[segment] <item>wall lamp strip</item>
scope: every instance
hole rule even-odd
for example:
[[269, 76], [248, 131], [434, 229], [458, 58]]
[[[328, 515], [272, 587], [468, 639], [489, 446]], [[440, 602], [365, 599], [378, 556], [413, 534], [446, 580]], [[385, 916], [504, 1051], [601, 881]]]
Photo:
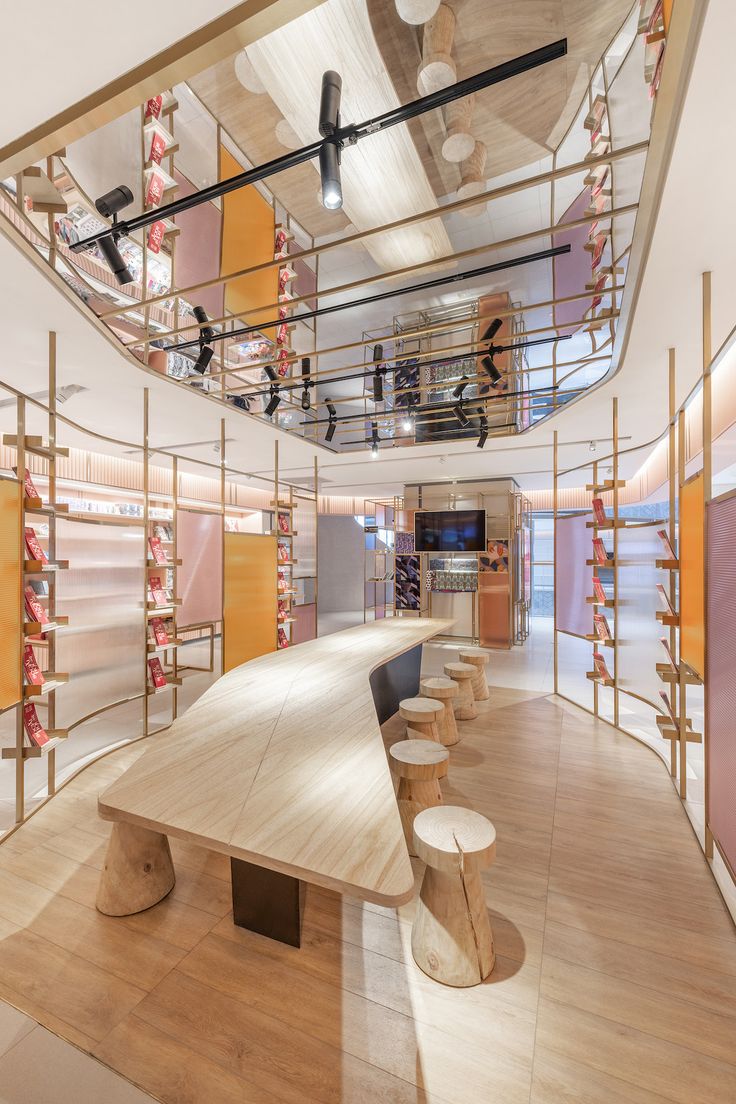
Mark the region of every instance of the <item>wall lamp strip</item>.
[[[229, 193], [320, 157], [324, 160], [323, 146], [338, 147], [355, 144], [360, 140], [405, 122], [457, 100], [563, 57], [567, 54], [567, 39], [565, 38], [500, 64], [439, 91], [416, 100], [358, 124], [336, 127], [329, 135], [314, 143], [193, 193], [156, 209], [116, 223], [117, 236], [128, 236], [160, 219], [170, 219], [203, 203], [217, 199]], [[70, 249], [76, 253], [83, 252], [112, 235], [107, 228], [73, 244]]]
[[[411, 293], [425, 291], [450, 284], [458, 284], [471, 279], [514, 268], [531, 263], [551, 259], [571, 252], [570, 243], [518, 257], [510, 260], [479, 267], [460, 274], [450, 275], [384, 292], [379, 294], [320, 308], [291, 317], [290, 322], [294, 323], [323, 317], [332, 314], [399, 297]], [[230, 340], [279, 327], [283, 319], [277, 318], [271, 321], [215, 334], [213, 341]], [[162, 346], [165, 351], [178, 351], [199, 346], [198, 338], [182, 343]]]

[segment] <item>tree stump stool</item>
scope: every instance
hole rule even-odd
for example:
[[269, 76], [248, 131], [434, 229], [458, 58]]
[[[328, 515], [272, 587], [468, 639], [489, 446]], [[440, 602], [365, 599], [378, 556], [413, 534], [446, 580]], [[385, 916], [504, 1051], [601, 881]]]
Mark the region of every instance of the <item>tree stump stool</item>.
[[475, 668], [475, 674], [472, 680], [472, 688], [475, 701], [489, 700], [490, 694], [486, 676], [485, 668], [490, 658], [488, 652], [481, 648], [466, 648], [459, 651], [459, 661], [471, 665]]
[[465, 987], [478, 984], [491, 973], [495, 960], [492, 933], [479, 872], [495, 859], [495, 830], [493, 825], [479, 813], [463, 808], [445, 805], [423, 811], [415, 817], [413, 831], [415, 853], [427, 864], [412, 929], [411, 943], [413, 956], [418, 966], [433, 979], [449, 986]]
[[113, 916], [129, 915], [148, 909], [164, 898], [174, 886], [175, 876], [168, 839], [166, 835], [125, 822], [114, 822], [98, 887], [96, 907], [103, 914]]
[[399, 708], [400, 716], [407, 721], [407, 739], [416, 738], [440, 743], [440, 735], [438, 727], [438, 720], [442, 712], [442, 705], [435, 700], [425, 697], [416, 697], [400, 701]]
[[437, 722], [440, 740], [444, 746], [451, 746], [457, 743], [460, 739], [456, 724], [453, 706], [453, 699], [458, 695], [458, 684], [451, 679], [441, 676], [421, 680], [420, 691], [423, 696], [438, 701], [443, 706]]
[[424, 810], [442, 804], [442, 795], [438, 779], [447, 775], [449, 759], [449, 753], [445, 747], [433, 741], [409, 739], [395, 744], [389, 749], [389, 754], [392, 773], [398, 777], [397, 801], [409, 854], [415, 855], [413, 840], [413, 825], [416, 816]]
[[461, 662], [446, 663], [444, 669], [445, 675], [457, 683], [458, 687], [458, 694], [453, 704], [455, 716], [458, 720], [468, 720], [476, 718], [478, 714], [475, 704], [472, 686], [472, 680], [475, 674], [475, 667]]

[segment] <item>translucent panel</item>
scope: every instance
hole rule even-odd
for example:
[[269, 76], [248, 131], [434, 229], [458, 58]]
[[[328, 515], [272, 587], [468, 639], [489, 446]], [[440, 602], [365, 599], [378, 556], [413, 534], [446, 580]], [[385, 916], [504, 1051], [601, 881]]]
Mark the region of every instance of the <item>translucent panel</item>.
[[619, 600], [615, 630], [618, 643], [618, 666], [619, 686], [647, 699], [657, 708], [660, 700], [659, 692], [667, 687], [658, 677], [656, 665], [668, 660], [660, 641], [660, 636], [669, 639], [669, 631], [656, 620], [656, 613], [663, 608], [657, 592], [657, 583], [669, 586], [669, 573], [656, 569], [655, 560], [662, 557], [662, 546], [656, 534], [657, 525], [645, 525], [641, 527], [620, 529], [618, 536], [618, 576]]
[[558, 680], [559, 692], [577, 704], [593, 710], [593, 682], [586, 677], [586, 673], [592, 670], [591, 644], [582, 639], [558, 632], [557, 636], [558, 656]]
[[649, 135], [652, 106], [649, 96], [649, 87], [644, 80], [644, 37], [639, 37], [620, 68], [616, 80], [609, 88], [608, 101], [612, 143], [615, 148], [620, 148], [646, 139]]
[[220, 515], [180, 509], [177, 513], [177, 553], [182, 562], [177, 574], [177, 584], [182, 603], [177, 616], [178, 629], [208, 621], [220, 621], [222, 617], [222, 519]]
[[[606, 79], [609, 85], [613, 83], [620, 68], [627, 56], [637, 37], [637, 31], [640, 3], [634, 3], [631, 11], [620, 31], [605, 54], [604, 61]], [[643, 59], [642, 61], [642, 73], [643, 71]]]
[[297, 507], [294, 514], [294, 527], [297, 533], [293, 541], [294, 559], [298, 561], [297, 565], [294, 569], [294, 578], [314, 578], [317, 570], [316, 559], [316, 522], [314, 501], [303, 498], [296, 498]]
[[583, 636], [593, 631], [593, 608], [585, 599], [592, 594], [591, 581], [592, 569], [586, 566], [586, 560], [590, 554], [591, 531], [586, 526], [592, 515], [586, 513], [559, 518], [557, 526], [557, 625], [559, 630]]

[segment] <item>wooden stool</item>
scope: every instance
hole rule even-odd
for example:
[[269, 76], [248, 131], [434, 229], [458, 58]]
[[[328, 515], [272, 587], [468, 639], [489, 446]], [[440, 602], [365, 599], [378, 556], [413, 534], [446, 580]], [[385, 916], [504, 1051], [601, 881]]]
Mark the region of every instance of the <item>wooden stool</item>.
[[447, 776], [449, 753], [441, 744], [424, 739], [410, 739], [394, 744], [389, 751], [392, 772], [399, 778], [397, 800], [407, 846], [411, 855], [415, 854], [413, 843], [413, 826], [415, 817], [423, 810], [442, 804], [442, 795], [438, 779]]
[[490, 695], [486, 677], [485, 668], [489, 661], [489, 654], [483, 648], [468, 648], [459, 650], [459, 661], [471, 665], [476, 669], [472, 682], [472, 688], [475, 701], [487, 701]]
[[438, 721], [442, 711], [442, 707], [440, 703], [427, 697], [418, 697], [401, 700], [399, 710], [400, 716], [407, 721], [407, 738], [415, 738], [440, 742], [440, 734], [438, 728]]
[[440, 806], [420, 812], [414, 820], [413, 834], [415, 854], [427, 864], [412, 929], [412, 953], [417, 964], [427, 975], [444, 984], [461, 987], [476, 985], [491, 973], [495, 960], [492, 933], [479, 872], [495, 859], [495, 828], [484, 816], [471, 810], [450, 806]]
[[446, 676], [456, 682], [458, 686], [458, 695], [454, 702], [454, 709], [455, 717], [460, 720], [469, 720], [477, 717], [477, 711], [474, 700], [472, 684], [476, 669], [469, 664], [458, 662], [445, 664], [444, 671]]
[[421, 680], [420, 689], [422, 696], [436, 700], [441, 703], [442, 707], [437, 723], [441, 743], [445, 746], [451, 746], [457, 743], [460, 737], [457, 728], [453, 706], [453, 699], [458, 695], [458, 684], [451, 679], [440, 676]]

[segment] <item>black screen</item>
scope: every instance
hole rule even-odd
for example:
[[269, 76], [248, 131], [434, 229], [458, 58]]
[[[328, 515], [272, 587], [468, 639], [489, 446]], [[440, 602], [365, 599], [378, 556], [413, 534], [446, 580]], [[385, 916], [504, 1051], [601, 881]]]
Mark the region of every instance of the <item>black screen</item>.
[[415, 551], [420, 552], [485, 552], [485, 512], [481, 510], [465, 510], [463, 511], [417, 511], [415, 515]]

